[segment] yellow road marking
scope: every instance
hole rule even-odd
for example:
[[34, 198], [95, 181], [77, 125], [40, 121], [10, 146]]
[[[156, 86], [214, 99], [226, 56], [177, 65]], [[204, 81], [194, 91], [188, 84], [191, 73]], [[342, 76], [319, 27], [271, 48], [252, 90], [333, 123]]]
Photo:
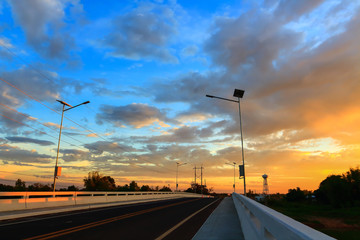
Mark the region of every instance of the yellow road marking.
[[154, 207], [156, 208], [142, 210], [138, 212], [125, 214], [120, 216], [110, 218], [86, 224], [79, 226], [73, 227], [66, 229], [61, 230], [54, 232], [41, 235], [25, 239], [26, 240], [39, 240], [39, 239], [43, 240], [57, 237], [75, 232], [98, 226], [106, 224], [112, 222], [128, 218], [146, 213], [151, 212], [169, 207], [170, 207], [198, 200], [199, 199], [193, 199], [187, 201], [176, 203], [171, 204], [164, 206]]

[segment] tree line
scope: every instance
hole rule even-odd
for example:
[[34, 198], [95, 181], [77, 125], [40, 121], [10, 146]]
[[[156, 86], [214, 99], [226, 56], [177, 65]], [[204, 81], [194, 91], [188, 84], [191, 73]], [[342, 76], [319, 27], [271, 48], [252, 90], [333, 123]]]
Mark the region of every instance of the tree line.
[[198, 184], [199, 183], [191, 183], [191, 187], [184, 191], [187, 192], [200, 194], [209, 195], [213, 192], [213, 189], [211, 188], [207, 188], [207, 186]]
[[315, 200], [320, 203], [326, 204], [330, 204], [335, 207], [342, 207], [349, 206], [360, 205], [360, 171], [359, 167], [355, 168], [350, 168], [350, 170], [343, 174], [339, 175], [330, 175], [320, 183], [319, 188], [313, 192], [305, 190], [301, 190], [298, 186], [296, 189], [289, 189], [287, 194], [285, 195], [285, 199], [292, 202], [299, 201], [311, 200]]
[[[115, 181], [112, 177], [108, 176], [102, 176], [98, 171], [88, 172], [88, 176], [83, 178], [84, 188], [80, 189], [74, 185], [69, 186], [65, 188], [60, 188], [59, 191], [168, 191], [172, 191], [169, 187], [165, 186], [161, 187], [157, 186], [155, 187], [151, 187], [148, 185], [142, 185], [141, 187], [134, 181], [132, 181], [128, 184], [122, 185], [116, 185]], [[0, 184], [0, 191], [49, 191], [53, 190], [52, 185], [48, 184], [36, 183], [26, 186], [26, 182], [18, 178], [14, 186], [2, 184]]]
[[[52, 189], [52, 187], [48, 184], [36, 183], [26, 186], [26, 182], [21, 180], [22, 179], [18, 179], [15, 183], [15, 185], [14, 186], [2, 184], [0, 184], [0, 191], [51, 191]], [[71, 186], [71, 187], [75, 187], [76, 186]]]
[[[172, 192], [171, 188], [167, 186], [160, 187], [158, 186], [154, 187], [147, 185], [143, 185], [140, 187], [136, 181], [132, 181], [128, 184], [122, 185], [116, 185], [114, 178], [110, 176], [105, 176], [101, 175], [98, 171], [92, 171], [94, 172], [89, 172], [87, 176], [83, 178], [84, 188], [80, 189], [74, 185], [69, 186], [65, 188], [60, 188], [59, 191], [159, 191]], [[0, 184], [0, 191], [52, 191], [52, 185], [47, 184], [35, 183], [26, 187], [26, 182], [19, 179], [15, 182], [15, 186]], [[212, 188], [207, 188], [207, 186], [203, 185], [202, 186], [196, 183], [192, 183], [191, 185], [185, 192], [195, 193], [207, 195], [214, 194]]]
[[150, 185], [142, 185], [141, 187], [134, 181], [132, 181], [128, 184], [122, 185], [124, 186], [119, 185], [117, 186], [114, 179], [112, 177], [108, 176], [102, 176], [98, 171], [88, 172], [88, 176], [83, 179], [85, 188], [82, 190], [89, 191], [167, 191], [171, 192], [172, 191], [170, 187], [164, 186], [160, 188], [159, 186], [153, 187], [148, 186]]

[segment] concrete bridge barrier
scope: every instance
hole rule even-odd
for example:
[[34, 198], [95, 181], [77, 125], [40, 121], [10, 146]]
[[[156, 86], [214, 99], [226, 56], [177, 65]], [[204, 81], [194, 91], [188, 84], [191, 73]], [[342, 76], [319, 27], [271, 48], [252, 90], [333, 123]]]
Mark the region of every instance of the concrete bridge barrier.
[[31, 209], [51, 207], [83, 205], [117, 203], [132, 201], [147, 201], [164, 199], [168, 199], [188, 197], [195, 197], [199, 198], [204, 197], [210, 197], [199, 194], [180, 192], [108, 192], [87, 192], [79, 191], [73, 192], [61, 191], [59, 192], [0, 192], [0, 212], [9, 211]]
[[307, 226], [297, 221], [263, 205], [251, 199], [237, 193], [233, 193], [232, 196], [237, 213], [240, 220], [243, 233], [246, 240], [265, 239], [294, 240], [329, 240], [333, 238]]

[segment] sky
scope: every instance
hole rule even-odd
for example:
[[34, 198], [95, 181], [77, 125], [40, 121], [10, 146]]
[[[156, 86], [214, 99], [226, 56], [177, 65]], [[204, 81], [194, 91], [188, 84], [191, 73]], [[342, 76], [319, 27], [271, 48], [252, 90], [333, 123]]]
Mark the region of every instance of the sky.
[[[360, 165], [360, 0], [310, 0], [218, 1], [212, 0], [184, 1], [128, 1], [32, 0], [28, 1], [0, 0], [0, 182], [13, 185], [19, 177], [28, 184], [37, 182], [52, 184], [58, 144], [62, 105], [55, 100], [62, 100], [73, 106], [86, 101], [91, 103], [65, 111], [58, 164], [62, 169], [62, 174], [57, 181], [57, 187], [83, 186], [83, 179], [89, 172], [98, 171], [103, 175], [113, 177], [119, 186], [134, 180], [140, 185], [169, 186], [175, 190], [176, 163], [185, 163], [178, 168], [180, 190], [187, 189], [195, 177], [195, 168], [203, 167], [203, 181], [216, 192], [233, 192], [234, 167], [228, 163], [236, 162], [236, 192], [243, 193], [243, 180], [239, 178], [238, 165], [242, 163], [238, 104], [218, 99], [206, 98], [206, 94], [237, 100], [233, 95], [234, 89], [242, 89], [246, 91], [241, 101], [241, 110], [247, 190], [262, 192], [263, 174], [268, 174], [269, 193], [286, 193], [289, 188], [316, 190], [321, 181], [331, 174], [340, 174]], [[201, 183], [200, 170], [197, 170], [197, 183]]]

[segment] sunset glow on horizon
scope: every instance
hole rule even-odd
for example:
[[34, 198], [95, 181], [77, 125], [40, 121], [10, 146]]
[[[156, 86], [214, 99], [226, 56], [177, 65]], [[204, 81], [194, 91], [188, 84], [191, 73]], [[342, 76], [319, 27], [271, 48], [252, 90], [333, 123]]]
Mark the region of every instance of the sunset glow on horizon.
[[[234, 168], [227, 163], [242, 164], [238, 104], [205, 97], [207, 94], [237, 100], [233, 95], [234, 89], [245, 89], [241, 102], [247, 190], [262, 192], [263, 174], [268, 174], [269, 193], [285, 193], [291, 188], [316, 190], [323, 179], [332, 174], [341, 174], [360, 165], [360, 1], [319, 0], [209, 1], [105, 1], [102, 5], [96, 1], [66, 0], [33, 0], [30, 8], [23, 1], [8, 0], [0, 2], [0, 179], [0, 183], [12, 185], [20, 178], [28, 184], [36, 183], [52, 184], [56, 157], [62, 106], [56, 99], [62, 100], [74, 106], [85, 101], [90, 103], [65, 112], [60, 147], [59, 164], [62, 168], [62, 175], [57, 181], [58, 188], [74, 185], [83, 187], [83, 179], [89, 172], [99, 171], [101, 175], [114, 177], [117, 185], [129, 184], [133, 179], [139, 185], [168, 186], [175, 191], [176, 162], [188, 163], [179, 167], [179, 190], [186, 190], [194, 179], [194, 167], [203, 167], [203, 181], [217, 193], [232, 193]], [[243, 183], [236, 166], [236, 192], [243, 193]], [[196, 181], [200, 183], [200, 169]]]

